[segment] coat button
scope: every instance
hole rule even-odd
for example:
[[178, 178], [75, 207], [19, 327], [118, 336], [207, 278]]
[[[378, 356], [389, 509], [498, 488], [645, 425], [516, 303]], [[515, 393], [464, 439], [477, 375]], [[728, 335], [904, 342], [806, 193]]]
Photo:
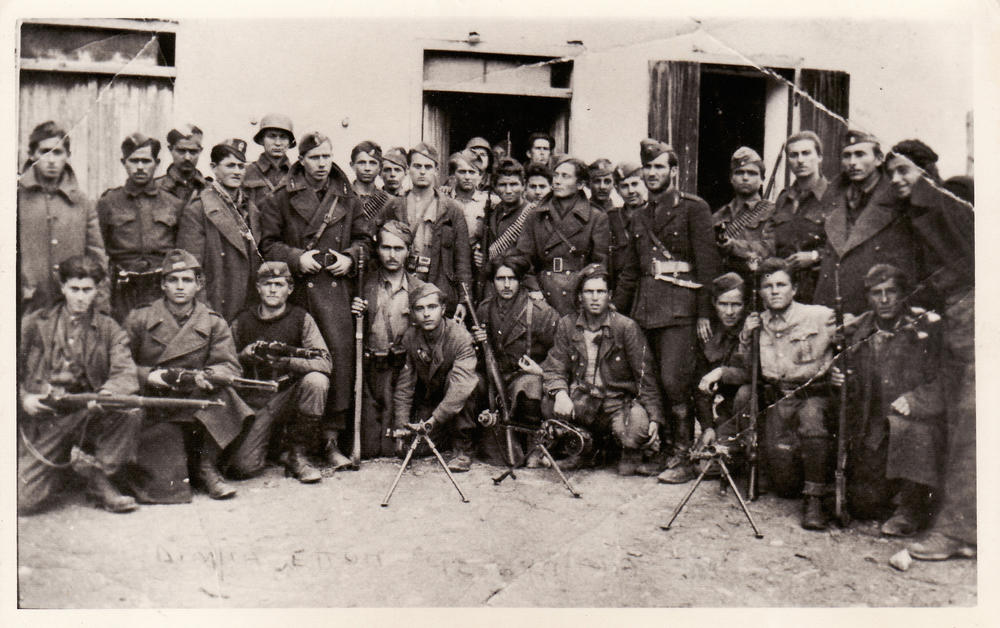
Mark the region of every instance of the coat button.
[[52, 245], [56, 245], [58, 244], [58, 240], [56, 239], [52, 239], [51, 242]]
[[308, 282], [307, 285], [308, 288], [313, 288], [313, 282]]
[[337, 286], [337, 282], [335, 281], [331, 281], [331, 287], [335, 287]]
[[220, 257], [224, 257], [225, 256], [225, 252], [223, 251], [224, 252], [220, 252]]

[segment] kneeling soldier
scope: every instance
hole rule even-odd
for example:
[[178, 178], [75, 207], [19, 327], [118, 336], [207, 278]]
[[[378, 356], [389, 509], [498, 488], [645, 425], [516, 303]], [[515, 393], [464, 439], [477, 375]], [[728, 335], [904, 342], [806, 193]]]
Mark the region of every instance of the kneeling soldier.
[[[103, 264], [88, 256], [78, 254], [59, 263], [59, 280], [64, 302], [36, 312], [24, 319], [22, 325], [19, 369], [23, 378], [20, 388], [21, 408], [18, 419], [21, 440], [18, 450], [18, 511], [23, 514], [36, 509], [51, 495], [61, 488], [65, 477], [62, 469], [67, 465], [89, 480], [89, 490], [105, 509], [114, 512], [127, 512], [136, 509], [135, 499], [121, 494], [109, 478], [135, 457], [136, 437], [143, 417], [140, 409], [105, 410], [95, 402], [74, 411], [62, 412], [45, 404], [45, 398], [54, 382], [69, 393], [133, 394], [137, 391], [136, 368], [128, 349], [128, 337], [114, 320], [93, 310], [98, 286], [105, 277]], [[82, 453], [75, 443], [86, 444], [93, 454]], [[51, 462], [70, 458], [70, 465]]]
[[[549, 395], [542, 407], [543, 415], [569, 421], [595, 432], [598, 437], [612, 436], [624, 449], [617, 471], [624, 476], [634, 474], [642, 456], [642, 449], [655, 450], [659, 447], [658, 426], [664, 421], [651, 353], [638, 323], [610, 308], [607, 271], [600, 264], [590, 264], [581, 272], [575, 294], [580, 306], [579, 313], [564, 316], [557, 325], [554, 344], [542, 366], [545, 392]], [[582, 462], [579, 455], [569, 458], [563, 468], [575, 468]]]
[[274, 428], [283, 422], [285, 430], [282, 456], [288, 473], [304, 483], [320, 482], [322, 476], [306, 457], [308, 449], [320, 442], [321, 419], [326, 403], [332, 362], [326, 345], [313, 318], [302, 308], [286, 303], [293, 289], [293, 279], [287, 264], [279, 261], [264, 262], [257, 271], [257, 290], [261, 304], [239, 314], [232, 327], [234, 341], [245, 371], [257, 379], [278, 380], [281, 384], [280, 392], [249, 397], [247, 401], [253, 406], [259, 408], [253, 421], [245, 430], [230, 459], [229, 472], [250, 477], [263, 469]]

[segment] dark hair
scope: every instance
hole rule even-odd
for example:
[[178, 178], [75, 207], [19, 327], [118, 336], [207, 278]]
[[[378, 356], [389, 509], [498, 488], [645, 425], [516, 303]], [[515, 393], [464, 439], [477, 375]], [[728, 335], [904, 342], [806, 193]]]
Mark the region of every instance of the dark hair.
[[554, 170], [564, 164], [569, 163], [573, 165], [578, 184], [585, 184], [589, 183], [589, 170], [587, 164], [578, 158], [572, 157], [562, 157], [555, 165]]
[[579, 271], [576, 280], [576, 284], [574, 290], [574, 295], [575, 299], [579, 300], [586, 282], [592, 279], [603, 279], [610, 295], [611, 291], [610, 273], [607, 268], [602, 264], [596, 263], [591, 263]]
[[890, 264], [880, 263], [872, 266], [867, 273], [864, 280], [864, 284], [866, 291], [871, 289], [877, 285], [887, 281], [891, 279], [895, 281], [897, 286], [901, 292], [906, 293], [910, 292], [910, 280], [906, 273], [899, 268]]
[[376, 143], [369, 140], [365, 140], [356, 145], [351, 152], [350, 160], [352, 164], [361, 152], [367, 153], [379, 161], [382, 161], [382, 148]]
[[47, 121], [36, 126], [31, 133], [29, 137], [28, 151], [30, 155], [35, 152], [40, 142], [55, 137], [62, 138], [62, 143], [65, 147], [66, 151], [70, 152], [70, 138], [64, 129], [59, 126], [53, 121]]
[[544, 132], [533, 132], [528, 137], [527, 144], [528, 150], [534, 147], [535, 141], [542, 138], [548, 142], [550, 151], [555, 149], [555, 142], [554, 138], [551, 134]]
[[943, 187], [954, 194], [961, 199], [971, 204], [974, 204], [974, 178], [960, 175], [951, 177], [943, 183]]
[[232, 148], [225, 145], [215, 145], [210, 152], [210, 162], [214, 164], [219, 164], [228, 156], [232, 156], [239, 160], [244, 162], [246, 161], [245, 157], [241, 159]]
[[778, 272], [785, 272], [788, 276], [793, 286], [797, 286], [798, 282], [790, 264], [786, 260], [781, 258], [772, 257], [764, 260], [761, 264], [759, 271], [759, 283], [762, 283], [764, 279], [768, 276]]
[[106, 272], [104, 267], [97, 259], [85, 254], [72, 256], [59, 263], [58, 268], [59, 283], [63, 284], [72, 279], [92, 278], [95, 284], [99, 284], [106, 276]]
[[497, 271], [502, 267], [507, 267], [511, 269], [518, 280], [522, 282], [529, 269], [529, 265], [523, 257], [512, 255], [508, 255], [491, 258], [486, 267], [487, 276], [492, 280], [495, 276]]
[[793, 134], [788, 137], [785, 144], [786, 153], [790, 144], [796, 142], [806, 140], [813, 142], [818, 156], [822, 157], [823, 153], [823, 148], [822, 141], [816, 133], [810, 130], [804, 130]]
[[524, 172], [526, 181], [531, 178], [536, 176], [540, 176], [546, 179], [551, 184], [553, 176], [552, 171], [546, 164], [533, 163], [528, 165]]
[[516, 160], [508, 157], [501, 160], [496, 173], [497, 181], [500, 177], [509, 176], [514, 176], [520, 179], [523, 183], [526, 179], [524, 167]]

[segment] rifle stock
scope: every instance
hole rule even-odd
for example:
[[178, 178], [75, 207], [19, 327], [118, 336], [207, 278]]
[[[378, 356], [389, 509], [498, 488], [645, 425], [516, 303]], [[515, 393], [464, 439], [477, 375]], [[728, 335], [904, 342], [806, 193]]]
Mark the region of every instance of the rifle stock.
[[261, 390], [275, 393], [279, 388], [278, 383], [272, 380], [261, 380], [230, 376], [202, 371], [196, 369], [174, 368], [168, 368], [163, 376], [163, 381], [173, 388], [183, 391], [192, 390], [196, 387], [196, 375], [201, 372], [208, 382], [217, 387], [224, 387], [231, 386], [238, 389], [255, 390]]

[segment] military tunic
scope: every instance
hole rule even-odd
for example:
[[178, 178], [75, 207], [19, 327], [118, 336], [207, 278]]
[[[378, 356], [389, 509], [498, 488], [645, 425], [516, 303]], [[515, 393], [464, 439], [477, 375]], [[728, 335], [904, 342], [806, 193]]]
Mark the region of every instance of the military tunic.
[[719, 246], [722, 256], [723, 272], [735, 272], [749, 280], [752, 274], [748, 263], [753, 260], [761, 261], [775, 254], [775, 240], [771, 220], [775, 207], [774, 203], [766, 200], [758, 200], [749, 205], [739, 203], [734, 198], [715, 212], [712, 217], [714, 227], [718, 230], [732, 229], [734, 234]]
[[256, 206], [260, 207], [264, 200], [276, 190], [291, 168], [291, 163], [287, 156], [283, 156], [277, 163], [263, 152], [256, 161], [248, 164], [243, 182], [243, 188]]
[[[775, 253], [778, 257], [785, 258], [796, 252], [821, 251], [826, 241], [825, 225], [827, 206], [822, 203], [830, 182], [825, 177], [821, 177], [808, 189], [800, 189], [797, 182], [781, 192], [776, 200], [774, 212], [770, 219], [774, 234]], [[820, 267], [816, 264], [807, 268], [799, 268], [794, 271], [797, 288], [796, 299], [803, 303], [812, 304]]]
[[180, 207], [182, 208], [207, 186], [206, 178], [196, 169], [190, 180], [185, 181], [179, 174], [176, 166], [171, 164], [164, 175], [154, 179], [160, 189], [177, 199]]

